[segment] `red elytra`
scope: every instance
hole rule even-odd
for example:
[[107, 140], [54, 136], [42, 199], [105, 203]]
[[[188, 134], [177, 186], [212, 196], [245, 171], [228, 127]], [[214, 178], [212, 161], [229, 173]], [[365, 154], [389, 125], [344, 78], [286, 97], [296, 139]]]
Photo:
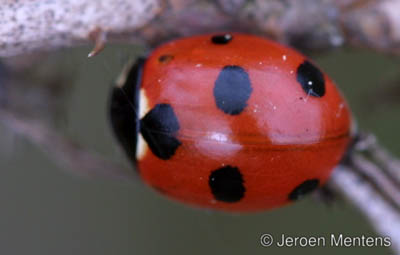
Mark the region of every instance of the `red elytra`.
[[217, 35], [201, 35], [172, 41], [159, 47], [145, 60], [131, 68], [129, 75], [120, 81], [113, 93], [111, 108], [111, 119], [118, 138], [136, 165], [144, 181], [168, 197], [196, 206], [233, 211], [259, 211], [281, 206], [299, 198], [325, 183], [334, 167], [342, 158], [350, 139], [351, 116], [347, 104], [330, 78], [303, 55], [287, 47], [257, 36], [233, 33]]

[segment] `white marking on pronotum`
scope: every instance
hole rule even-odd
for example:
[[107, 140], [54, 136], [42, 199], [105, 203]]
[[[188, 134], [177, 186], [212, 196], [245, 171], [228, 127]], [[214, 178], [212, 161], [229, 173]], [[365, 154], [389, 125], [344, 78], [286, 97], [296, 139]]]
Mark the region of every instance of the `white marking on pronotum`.
[[[150, 108], [148, 103], [148, 99], [147, 97], [144, 89], [140, 89], [139, 96], [139, 103], [138, 107], [140, 108], [138, 109], [139, 115], [139, 119], [141, 119], [149, 112]], [[136, 156], [137, 160], [141, 160], [145, 155], [148, 149], [148, 146], [146, 142], [142, 136], [139, 131], [138, 136], [138, 138], [136, 150]]]
[[286, 61], [287, 60], [287, 56], [285, 55], [282, 56], [283, 61]]
[[140, 89], [139, 102], [139, 119], [142, 119], [149, 110], [148, 100], [145, 92], [144, 89]]
[[137, 160], [141, 160], [146, 154], [146, 153], [148, 150], [148, 146], [146, 142], [140, 133], [139, 132], [138, 137], [136, 152], [136, 156]]

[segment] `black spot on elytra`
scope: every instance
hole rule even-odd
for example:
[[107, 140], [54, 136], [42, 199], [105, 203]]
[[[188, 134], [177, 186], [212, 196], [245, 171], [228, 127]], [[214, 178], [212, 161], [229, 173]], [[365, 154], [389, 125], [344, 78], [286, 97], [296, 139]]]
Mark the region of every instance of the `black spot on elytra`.
[[216, 35], [212, 36], [211, 41], [213, 42], [211, 43], [218, 44], [226, 44], [230, 42], [233, 38], [234, 37], [230, 34], [219, 34], [221, 35]]
[[109, 100], [110, 118], [111, 124], [117, 139], [122, 146], [129, 158], [135, 162], [136, 160], [136, 153], [137, 137], [139, 130], [138, 108], [139, 100], [139, 94], [141, 82], [142, 71], [145, 60], [144, 58], [139, 58], [136, 62], [130, 69], [127, 75], [125, 82], [122, 86], [113, 88], [111, 93], [110, 102]]
[[244, 184], [243, 186], [244, 181], [242, 175], [237, 167], [226, 166], [213, 171], [212, 172], [209, 177], [209, 184], [212, 193], [216, 200], [227, 202], [236, 202], [240, 200], [244, 197], [245, 189]]
[[149, 147], [154, 154], [161, 159], [166, 160], [170, 158], [174, 155], [176, 150], [182, 143], [175, 137], [176, 133], [180, 128], [178, 120], [170, 104], [157, 104], [154, 108], [147, 113], [140, 121], [140, 131], [143, 137], [146, 141]]
[[297, 69], [297, 80], [301, 85], [304, 91], [308, 94], [315, 97], [320, 97], [324, 96], [325, 92], [325, 82], [324, 77], [321, 71], [316, 67], [308, 61], [304, 61]]
[[215, 82], [214, 90], [213, 91], [216, 104], [218, 108], [227, 114], [234, 115], [240, 114], [244, 109], [247, 105], [247, 101], [251, 95], [252, 89], [251, 83], [248, 75], [246, 71], [241, 67], [232, 65], [233, 66], [225, 66], [219, 74], [217, 79]]
[[165, 64], [168, 63], [175, 58], [173, 57], [175, 56], [169, 55], [161, 55], [158, 60], [160, 60], [158, 61]]
[[305, 181], [296, 187], [288, 196], [289, 200], [297, 200], [306, 195], [317, 189], [317, 188], [319, 184], [319, 180], [317, 179], [310, 179]]

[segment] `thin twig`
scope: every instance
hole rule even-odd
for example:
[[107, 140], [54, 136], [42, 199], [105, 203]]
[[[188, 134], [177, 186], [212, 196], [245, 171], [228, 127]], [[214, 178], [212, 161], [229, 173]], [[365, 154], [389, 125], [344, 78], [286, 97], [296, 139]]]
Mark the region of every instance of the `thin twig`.
[[386, 200], [392, 203], [394, 207], [400, 211], [400, 187], [394, 180], [391, 176], [387, 176], [383, 170], [373, 162], [359, 155], [352, 155], [352, 162], [353, 170], [359, 171], [359, 174], [369, 180], [370, 183], [375, 187], [377, 192], [381, 193], [382, 197], [386, 197]]
[[371, 135], [366, 138], [366, 140], [371, 140], [367, 149], [364, 149], [364, 154], [379, 165], [384, 172], [395, 182], [396, 182], [398, 187], [400, 186], [400, 160], [395, 157], [389, 152], [379, 144], [374, 136]]
[[391, 241], [391, 248], [396, 254], [400, 254], [400, 214], [398, 210], [392, 207], [390, 203], [376, 191], [375, 187], [365, 179], [348, 167], [341, 165], [336, 168], [330, 180], [330, 183], [334, 189], [348, 199], [351, 203], [357, 207], [364, 216], [366, 216], [369, 221], [378, 233], [379, 233], [384, 237], [390, 237]]
[[[395, 254], [400, 254], [400, 185], [398, 181], [398, 177], [400, 170], [397, 159], [380, 146], [375, 136], [368, 134], [360, 133], [356, 142], [349, 152], [346, 160], [339, 166], [335, 170], [328, 185], [345, 197], [365, 215], [371, 223], [377, 232], [384, 236], [390, 237], [392, 245], [391, 247]], [[382, 162], [383, 158], [387, 163]], [[388, 162], [397, 162], [391, 164]]]
[[36, 120], [27, 118], [1, 108], [0, 113], [0, 122], [14, 133], [22, 136], [40, 148], [57, 164], [63, 169], [75, 175], [90, 177], [97, 177], [118, 180], [136, 181], [137, 177], [131, 169], [127, 169], [120, 165], [112, 162], [97, 154], [88, 150], [64, 137], [51, 128]]

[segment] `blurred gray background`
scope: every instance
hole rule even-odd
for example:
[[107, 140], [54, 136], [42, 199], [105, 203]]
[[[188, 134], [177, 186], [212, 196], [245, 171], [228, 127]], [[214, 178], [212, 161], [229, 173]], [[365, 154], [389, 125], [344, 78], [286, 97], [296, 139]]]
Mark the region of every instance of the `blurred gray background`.
[[[269, 233], [277, 238], [282, 234], [294, 236], [325, 236], [328, 240], [330, 234], [342, 234], [350, 236], [376, 236], [367, 221], [348, 203], [340, 199], [333, 206], [327, 206], [310, 198], [305, 199], [291, 206], [258, 214], [234, 215], [189, 208], [167, 200], [145, 186], [106, 180], [90, 180], [71, 175], [61, 169], [41, 151], [22, 138], [13, 136], [0, 125], [0, 205], [0, 254], [97, 254], [147, 254], [233, 254], [343, 254], [391, 254], [388, 248], [339, 248], [335, 247], [295, 248], [262, 247], [259, 242], [260, 234]], [[128, 46], [110, 46], [97, 56], [91, 59], [86, 58], [89, 48], [64, 50], [51, 54], [40, 63], [41, 69], [51, 66], [56, 68], [72, 81], [67, 103], [67, 112], [60, 129], [67, 136], [111, 159], [129, 165], [113, 138], [106, 114], [107, 99], [111, 84], [128, 58], [136, 55], [139, 50]], [[347, 98], [361, 129], [372, 132], [378, 136], [381, 142], [395, 154], [400, 155], [399, 119], [400, 103], [399, 61], [390, 57], [352, 49], [342, 49], [325, 54], [312, 56], [315, 61], [335, 80]]]

